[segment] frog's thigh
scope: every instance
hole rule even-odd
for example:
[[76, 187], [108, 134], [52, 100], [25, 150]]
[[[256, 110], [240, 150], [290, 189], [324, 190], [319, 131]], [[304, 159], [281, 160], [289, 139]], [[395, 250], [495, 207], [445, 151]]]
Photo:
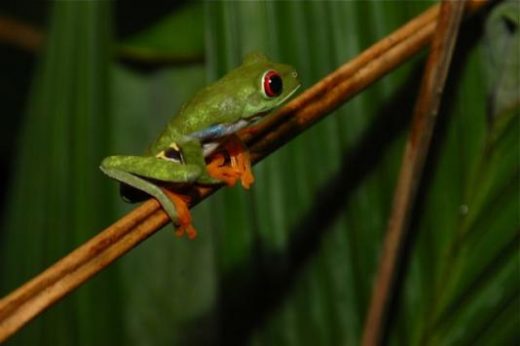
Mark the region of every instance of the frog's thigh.
[[[110, 177], [134, 187], [149, 194], [157, 199], [160, 203], [173, 222], [176, 223], [178, 219], [178, 213], [173, 203], [161, 189], [153, 183], [133, 174], [117, 168], [114, 168], [101, 164], [101, 170]], [[106, 164], [111, 164], [108, 160]]]
[[198, 166], [190, 164], [182, 164], [165, 160], [150, 156], [112, 156], [107, 158], [101, 163], [101, 167], [104, 168], [116, 169], [122, 171], [138, 175], [138, 176], [169, 182], [188, 182], [193, 181], [201, 174], [201, 170]]

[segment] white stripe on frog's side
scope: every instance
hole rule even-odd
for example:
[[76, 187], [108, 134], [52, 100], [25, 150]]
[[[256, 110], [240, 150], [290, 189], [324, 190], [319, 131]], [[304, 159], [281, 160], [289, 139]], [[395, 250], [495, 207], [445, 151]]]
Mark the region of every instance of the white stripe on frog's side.
[[233, 123], [229, 124], [223, 124], [215, 125], [207, 129], [189, 135], [202, 141], [207, 140], [202, 144], [203, 152], [203, 156], [206, 157], [215, 151], [220, 144], [219, 140], [215, 141], [206, 141], [208, 140], [221, 138], [226, 136], [237, 132], [242, 129], [246, 127], [256, 120], [256, 118], [251, 119], [241, 119]]
[[[261, 115], [246, 119], [241, 119], [233, 123], [215, 125], [203, 130], [193, 133], [186, 137], [186, 139], [190, 138], [196, 138], [202, 142], [203, 156], [206, 157], [215, 151], [220, 144], [218, 139], [237, 132], [251, 124], [252, 124], [262, 117]], [[181, 161], [172, 158], [165, 154], [165, 151], [161, 151], [155, 157], [179, 163], [182, 161], [182, 152], [179, 148], [176, 143], [172, 143], [169, 147], [180, 153]], [[217, 141], [207, 141], [214, 139]]]
[[206, 157], [208, 156], [215, 151], [215, 149], [221, 144], [218, 142], [207, 142], [202, 145], [203, 149], [203, 156]]

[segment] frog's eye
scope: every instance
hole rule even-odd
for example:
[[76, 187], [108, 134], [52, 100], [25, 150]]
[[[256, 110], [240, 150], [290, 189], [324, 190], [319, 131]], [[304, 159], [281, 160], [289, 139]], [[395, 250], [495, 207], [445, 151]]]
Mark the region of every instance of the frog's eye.
[[283, 87], [283, 82], [281, 77], [279, 73], [273, 70], [269, 70], [264, 73], [262, 80], [262, 84], [264, 95], [269, 98], [277, 97], [282, 93]]

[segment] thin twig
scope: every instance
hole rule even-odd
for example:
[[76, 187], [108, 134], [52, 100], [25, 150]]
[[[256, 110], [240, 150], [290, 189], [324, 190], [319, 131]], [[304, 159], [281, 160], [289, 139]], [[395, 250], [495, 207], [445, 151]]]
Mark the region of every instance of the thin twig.
[[[368, 49], [352, 61], [347, 63], [301, 94], [251, 131], [241, 133], [240, 137], [248, 144], [253, 162], [257, 162], [326, 115], [415, 54], [429, 42], [433, 33], [439, 6], [435, 6]], [[148, 200], [131, 212], [46, 270], [5, 297], [0, 302], [0, 342], [5, 340], [37, 315], [144, 240], [168, 223], [169, 219], [155, 200]], [[217, 190], [219, 187], [194, 186], [192, 207]]]
[[[15, 47], [26, 51], [30, 53], [37, 53], [42, 49], [46, 36], [45, 32], [32, 24], [16, 18], [0, 15], [0, 43], [6, 43]], [[203, 52], [186, 55], [159, 53], [144, 53], [130, 47], [123, 45], [119, 45], [115, 47], [115, 52], [120, 61], [137, 64], [144, 67], [152, 67], [157, 68], [167, 65], [177, 65], [197, 63], [203, 63], [204, 59]]]
[[402, 250], [405, 239], [409, 231], [408, 227], [411, 212], [429, 148], [442, 94], [444, 87], [464, 9], [464, 0], [459, 1], [443, 0], [421, 86], [415, 107], [411, 128], [403, 156], [400, 173], [395, 191], [392, 209], [385, 237], [377, 275], [373, 288], [371, 301], [364, 328], [362, 345], [367, 346], [381, 345], [383, 338], [386, 316], [390, 302], [394, 293], [394, 283], [397, 271], [397, 265], [404, 254]]
[[43, 34], [36, 28], [16, 19], [3, 16], [0, 16], [0, 42], [6, 42], [31, 52], [38, 51], [42, 45], [44, 38]]

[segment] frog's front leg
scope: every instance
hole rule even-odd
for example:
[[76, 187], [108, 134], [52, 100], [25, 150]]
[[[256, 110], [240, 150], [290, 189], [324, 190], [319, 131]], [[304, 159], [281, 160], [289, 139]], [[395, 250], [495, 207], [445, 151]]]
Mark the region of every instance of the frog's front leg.
[[195, 181], [201, 173], [200, 167], [189, 164], [183, 164], [156, 157], [140, 156], [112, 156], [105, 159], [101, 164], [101, 170], [109, 176], [117, 180], [149, 194], [157, 199], [173, 222], [179, 226], [177, 234], [181, 235], [186, 231], [191, 239], [196, 236], [196, 232], [191, 225], [191, 217], [185, 201], [173, 194], [167, 193], [161, 188], [146, 178], [167, 182], [182, 183]]
[[231, 135], [223, 142], [222, 146], [227, 153], [229, 158], [229, 164], [227, 164], [227, 157], [219, 153], [213, 156], [211, 161], [206, 167], [206, 162], [204, 156], [204, 151], [199, 141], [195, 139], [182, 143], [182, 152], [186, 163], [193, 164], [199, 166], [202, 173], [197, 179], [197, 183], [208, 184], [225, 183], [231, 187], [240, 179], [244, 188], [248, 189], [254, 180], [251, 170], [251, 163], [249, 153], [237, 135]]
[[223, 158], [219, 158], [210, 163], [210, 165], [206, 166], [206, 162], [204, 157], [204, 153], [201, 145], [198, 140], [191, 140], [181, 144], [184, 159], [186, 163], [196, 165], [200, 167], [202, 174], [197, 178], [197, 182], [203, 184], [219, 184], [223, 182], [230, 186], [233, 185], [240, 176], [240, 172], [235, 168], [226, 166]]
[[225, 180], [230, 185], [234, 185], [239, 178], [244, 189], [248, 189], [254, 181], [254, 177], [251, 168], [251, 161], [249, 152], [245, 146], [237, 135], [231, 135], [221, 144], [229, 156], [230, 163], [229, 167], [225, 165], [226, 159], [223, 154], [219, 153], [215, 154], [207, 168], [210, 175]]
[[236, 168], [240, 173], [241, 184], [245, 189], [249, 189], [251, 185], [255, 180], [253, 174], [252, 174], [250, 153], [244, 144], [237, 135], [231, 135], [228, 139], [224, 144], [224, 149], [225, 147], [231, 157], [231, 166]]

